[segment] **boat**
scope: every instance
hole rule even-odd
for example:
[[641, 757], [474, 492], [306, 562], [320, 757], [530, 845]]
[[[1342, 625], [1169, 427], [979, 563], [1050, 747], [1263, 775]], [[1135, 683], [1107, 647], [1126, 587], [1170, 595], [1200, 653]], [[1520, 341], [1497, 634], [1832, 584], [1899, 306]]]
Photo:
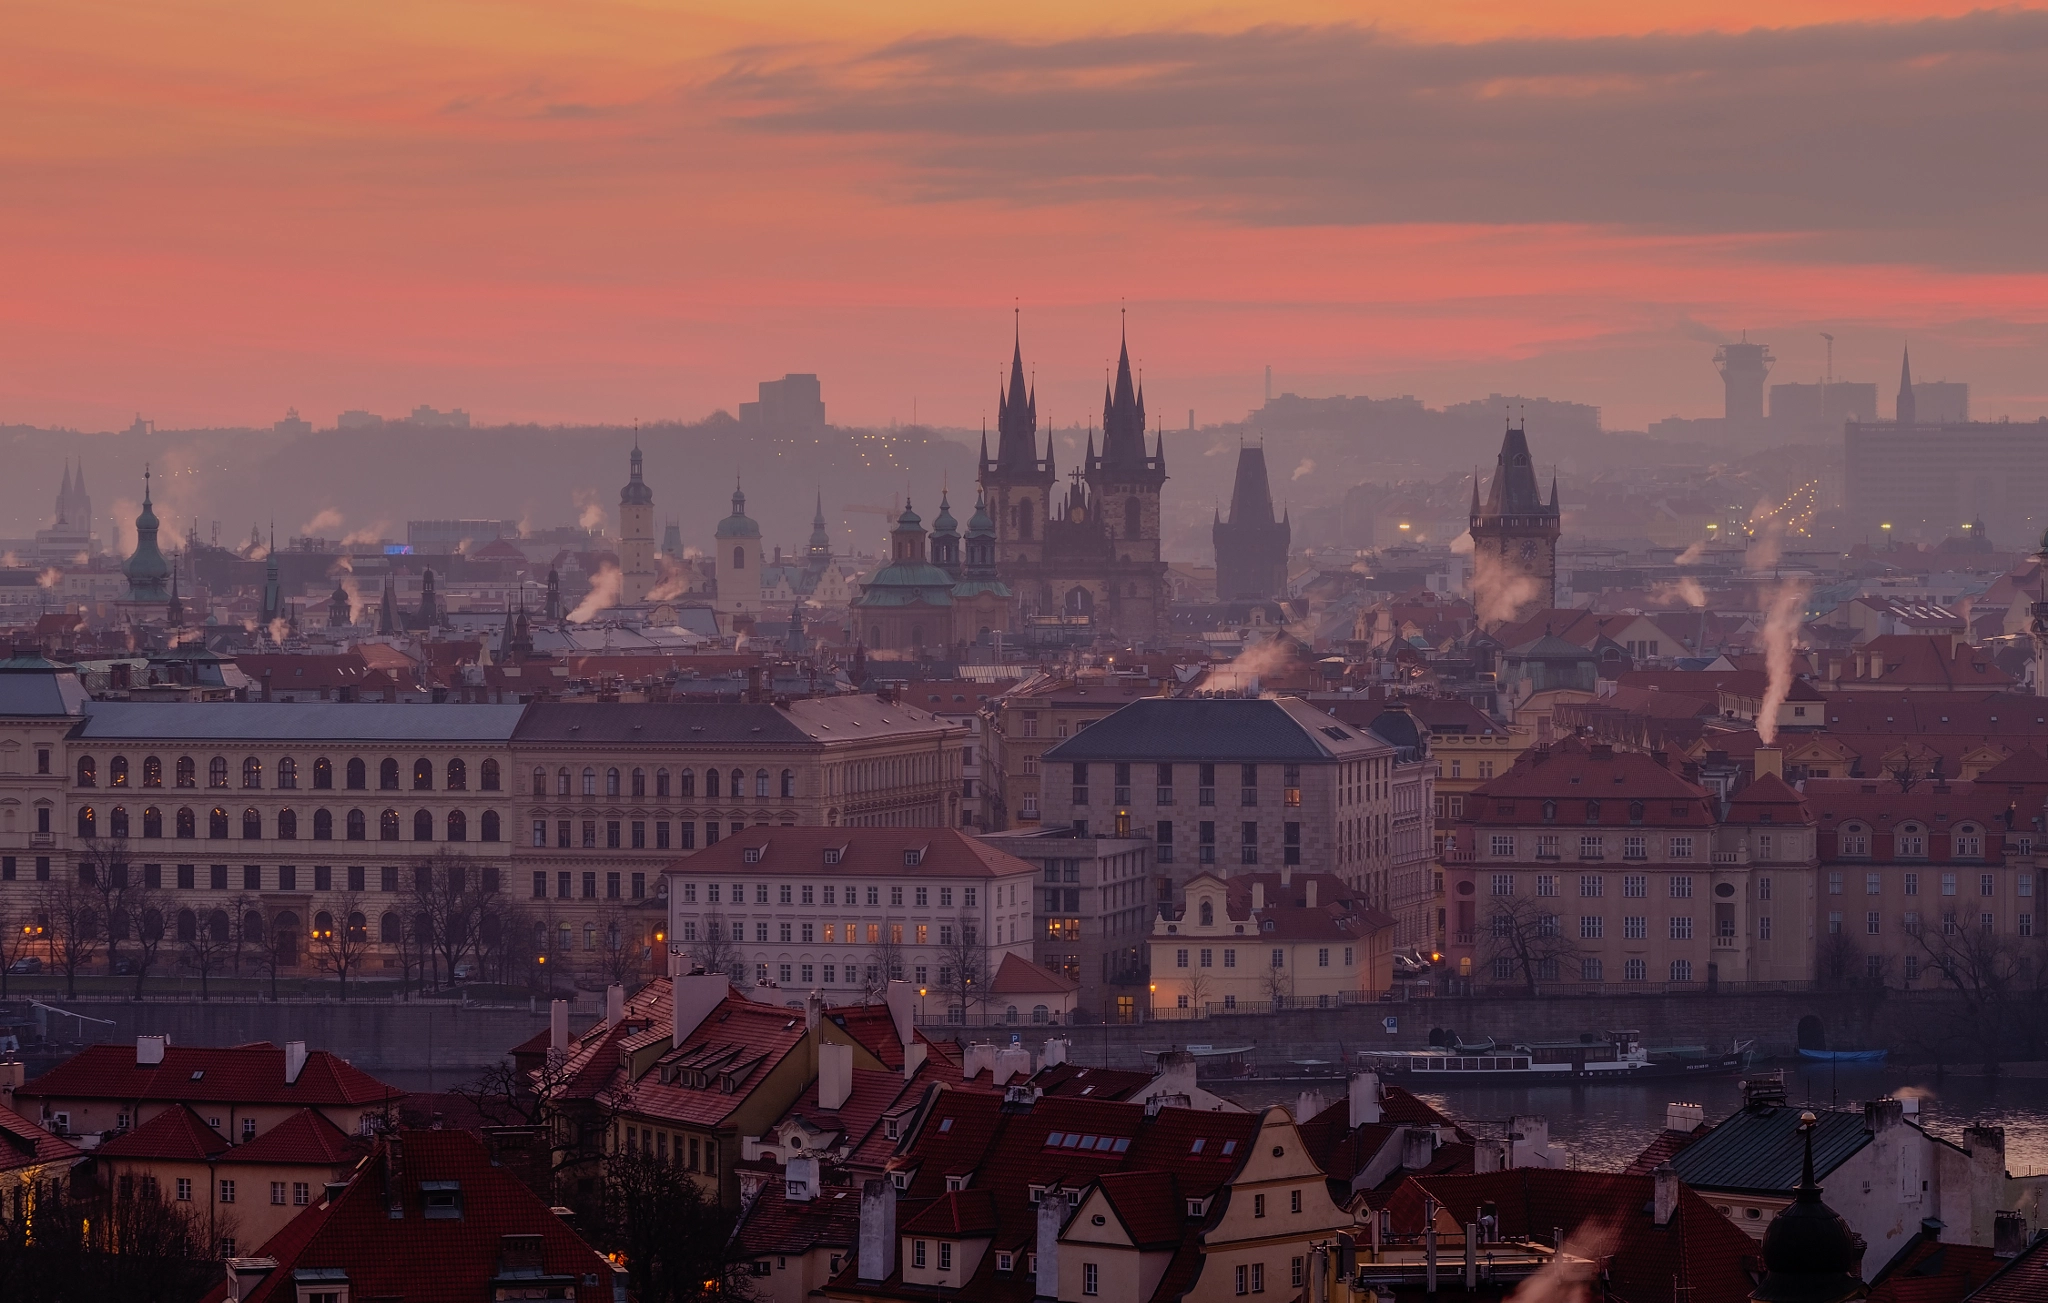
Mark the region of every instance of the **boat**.
[[1652, 1056], [1638, 1031], [1622, 1030], [1569, 1042], [1517, 1044], [1478, 1052], [1467, 1046], [1376, 1052], [1367, 1056], [1370, 1066], [1383, 1073], [1410, 1076], [1413, 1087], [1458, 1083], [1561, 1082], [1590, 1083], [1733, 1074], [1747, 1070], [1753, 1056], [1753, 1042], [1737, 1042], [1728, 1052], [1701, 1056]]
[[1887, 1057], [1889, 1051], [1884, 1049], [1868, 1050], [1818, 1050], [1801, 1047], [1798, 1052], [1803, 1059], [1843, 1063], [1882, 1063]]

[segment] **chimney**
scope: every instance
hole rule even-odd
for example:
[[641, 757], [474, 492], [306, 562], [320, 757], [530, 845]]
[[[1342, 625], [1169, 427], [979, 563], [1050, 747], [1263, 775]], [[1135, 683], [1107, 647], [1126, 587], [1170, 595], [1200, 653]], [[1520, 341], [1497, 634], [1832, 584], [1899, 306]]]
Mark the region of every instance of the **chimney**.
[[570, 1005], [568, 1000], [556, 999], [551, 1001], [550, 1020], [549, 1062], [551, 1067], [567, 1057], [571, 1043], [569, 1018]]
[[136, 1056], [137, 1067], [158, 1066], [164, 1062], [165, 1052], [169, 1042], [168, 1035], [142, 1035], [137, 1037]]
[[1474, 1147], [1474, 1173], [1484, 1174], [1502, 1171], [1506, 1165], [1503, 1160], [1503, 1147], [1508, 1143], [1487, 1138], [1478, 1140]]
[[817, 1196], [819, 1187], [819, 1160], [814, 1154], [792, 1155], [785, 1164], [785, 1199], [790, 1202], [809, 1202]]
[[308, 1056], [306, 1043], [302, 1041], [290, 1041], [285, 1045], [284, 1072], [285, 1085], [295, 1085], [304, 1069]]
[[821, 991], [814, 989], [807, 994], [805, 1008], [807, 1031], [815, 1037], [825, 1006], [824, 998]]
[[1435, 1151], [1434, 1138], [1430, 1129], [1410, 1126], [1404, 1131], [1401, 1165], [1405, 1170], [1418, 1171], [1425, 1169], [1431, 1161]]
[[1782, 751], [1778, 747], [1760, 747], [1755, 750], [1753, 764], [1755, 778], [1760, 778], [1767, 774], [1783, 779]]
[[1878, 1135], [1903, 1124], [1903, 1111], [1900, 1100], [1893, 1098], [1882, 1098], [1866, 1102], [1864, 1106], [1866, 1131], [1873, 1135]]
[[1252, 908], [1255, 912], [1265, 910], [1265, 892], [1263, 883], [1255, 881], [1251, 886], [1252, 900]]
[[1291, 868], [1283, 862], [1279, 875], [1279, 885], [1284, 888], [1291, 885]]
[[1993, 1256], [2002, 1259], [2017, 1258], [2025, 1249], [2028, 1243], [2027, 1223], [2023, 1213], [2016, 1211], [2001, 1211], [1994, 1212], [1993, 1241]]
[[994, 1058], [992, 1084], [1002, 1086], [1013, 1080], [1021, 1081], [1031, 1075], [1031, 1057], [1028, 1051], [1016, 1044], [998, 1049]]
[[1043, 1053], [1041, 1059], [1041, 1068], [1047, 1068], [1068, 1062], [1069, 1041], [1062, 1037], [1048, 1038], [1044, 1043]]
[[1667, 1226], [1671, 1221], [1678, 1202], [1680, 1184], [1675, 1168], [1667, 1161], [1653, 1170], [1653, 1226]]
[[730, 989], [730, 981], [723, 973], [681, 976], [672, 980], [672, 1048], [680, 1047], [683, 1043], [725, 999]]
[[850, 1096], [852, 1083], [853, 1051], [850, 1045], [834, 1042], [821, 1042], [818, 1047], [819, 1070], [818, 1075], [818, 1089], [819, 1107], [824, 1110], [836, 1110], [842, 1107]]
[[1293, 1115], [1297, 1122], [1304, 1122], [1320, 1115], [1328, 1106], [1328, 1102], [1319, 1090], [1309, 1089], [1299, 1093]]
[[1305, 907], [1312, 909], [1317, 907], [1317, 885], [1313, 877], [1306, 877], [1304, 882], [1305, 900]]
[[1704, 1122], [1704, 1108], [1702, 1104], [1671, 1102], [1667, 1104], [1665, 1129], [1690, 1133]]
[[611, 984], [606, 989], [606, 1024], [608, 1029], [617, 1029], [624, 1020], [625, 1012], [625, 991], [622, 984]]
[[1479, 1226], [1475, 1223], [1466, 1223], [1464, 1227], [1464, 1287], [1468, 1293], [1476, 1291], [1478, 1280], [1478, 1236]]
[[974, 1042], [965, 1047], [963, 1058], [963, 1080], [974, 1080], [982, 1071], [993, 1073], [995, 1064], [995, 1046], [990, 1042]]
[[1043, 1192], [1038, 1206], [1036, 1228], [1036, 1271], [1034, 1295], [1037, 1300], [1059, 1300], [1059, 1240], [1068, 1207], [1066, 1193], [1056, 1185]]
[[1380, 1123], [1382, 1116], [1380, 1083], [1375, 1072], [1364, 1072], [1350, 1078], [1348, 1095], [1349, 1109], [1348, 1122], [1351, 1127]]
[[896, 1190], [891, 1179], [885, 1177], [864, 1181], [859, 1211], [857, 1279], [870, 1282], [886, 1281], [894, 1272], [898, 1242], [896, 1230]]

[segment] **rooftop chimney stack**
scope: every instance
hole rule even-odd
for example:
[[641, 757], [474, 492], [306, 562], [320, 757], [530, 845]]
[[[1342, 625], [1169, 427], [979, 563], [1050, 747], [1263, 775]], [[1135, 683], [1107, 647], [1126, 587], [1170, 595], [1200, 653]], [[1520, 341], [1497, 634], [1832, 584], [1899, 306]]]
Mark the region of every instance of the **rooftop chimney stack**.
[[1060, 1298], [1059, 1281], [1059, 1237], [1063, 1228], [1068, 1202], [1064, 1191], [1055, 1185], [1042, 1193], [1037, 1212], [1035, 1253], [1036, 1265], [1034, 1296], [1039, 1300], [1056, 1300]]
[[1355, 1075], [1350, 1081], [1348, 1094], [1349, 1110], [1348, 1119], [1350, 1127], [1379, 1123], [1382, 1117], [1381, 1096], [1379, 1081], [1376, 1073], [1366, 1072]]
[[1676, 1209], [1679, 1195], [1679, 1180], [1675, 1169], [1668, 1161], [1659, 1165], [1653, 1172], [1653, 1225], [1662, 1227], [1670, 1223]]
[[138, 1067], [159, 1066], [164, 1062], [165, 1052], [169, 1042], [168, 1035], [142, 1035], [137, 1037], [136, 1062]]
[[819, 1160], [814, 1154], [791, 1155], [785, 1165], [785, 1200], [792, 1202], [807, 1202], [816, 1198], [819, 1190]]
[[1783, 779], [1782, 751], [1778, 748], [1761, 746], [1755, 750], [1753, 764], [1755, 777], [1760, 778], [1767, 774]]
[[723, 1001], [730, 990], [730, 980], [722, 973], [679, 976], [672, 980], [672, 1048], [680, 1047]]
[[550, 1066], [558, 1064], [567, 1057], [570, 1045], [569, 1000], [556, 999], [551, 1002], [550, 1013], [550, 1035], [548, 1055]]
[[1690, 1133], [1704, 1122], [1704, 1105], [1692, 1103], [1668, 1102], [1666, 1110], [1665, 1129]]
[[887, 1177], [864, 1181], [859, 1211], [857, 1280], [871, 1282], [886, 1281], [894, 1272], [898, 1239], [896, 1231], [896, 1189]]
[[625, 1011], [625, 990], [622, 984], [615, 983], [606, 987], [606, 1024], [608, 1029], [616, 1029], [624, 1021]]
[[284, 1072], [284, 1080], [287, 1085], [295, 1085], [304, 1069], [308, 1055], [305, 1041], [291, 1041], [285, 1045]]
[[852, 1084], [853, 1050], [850, 1045], [833, 1042], [821, 1042], [818, 1047], [819, 1068], [818, 1079], [818, 1100], [820, 1109], [829, 1111], [841, 1108], [850, 1096]]

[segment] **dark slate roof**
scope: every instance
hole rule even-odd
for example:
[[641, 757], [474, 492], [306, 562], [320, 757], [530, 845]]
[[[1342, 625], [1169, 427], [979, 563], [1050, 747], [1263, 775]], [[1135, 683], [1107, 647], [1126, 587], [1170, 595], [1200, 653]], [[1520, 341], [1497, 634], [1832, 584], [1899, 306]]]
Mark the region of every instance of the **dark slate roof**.
[[1080, 730], [1043, 754], [1043, 760], [1058, 762], [1103, 760], [1255, 762], [1320, 761], [1386, 751], [1386, 744], [1363, 730], [1336, 720], [1299, 699], [1175, 699], [1148, 697], [1139, 699]]
[[[1682, 1182], [1695, 1188], [1778, 1193], [1790, 1192], [1801, 1179], [1803, 1147], [1798, 1130], [1802, 1108], [1787, 1106], [1743, 1108], [1671, 1159]], [[1868, 1143], [1871, 1138], [1861, 1111], [1816, 1110], [1818, 1125], [1814, 1135], [1815, 1178], [1820, 1181]]]
[[255, 742], [337, 742], [502, 743], [510, 739], [525, 707], [515, 705], [300, 702], [256, 703], [90, 702], [74, 736], [83, 741], [117, 740]]
[[87, 703], [87, 694], [73, 667], [54, 663], [38, 656], [13, 656], [0, 662], [0, 717], [33, 717], [77, 715]]
[[781, 705], [734, 702], [690, 703], [536, 703], [526, 707], [512, 740], [527, 744], [603, 742], [609, 744], [694, 745], [826, 742], [858, 740], [928, 731], [949, 723], [931, 712], [862, 695], [797, 700]]

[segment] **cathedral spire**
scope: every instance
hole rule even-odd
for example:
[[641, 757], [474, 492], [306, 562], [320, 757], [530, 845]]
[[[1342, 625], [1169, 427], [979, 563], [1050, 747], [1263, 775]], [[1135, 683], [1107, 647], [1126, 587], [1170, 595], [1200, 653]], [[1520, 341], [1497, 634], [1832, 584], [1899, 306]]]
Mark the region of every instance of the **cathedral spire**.
[[1910, 347], [1903, 349], [1900, 382], [1896, 403], [1896, 424], [1909, 426], [1917, 424], [1917, 406], [1910, 366]]
[[1121, 478], [1147, 471], [1144, 444], [1145, 410], [1142, 395], [1134, 378], [1126, 338], [1120, 342], [1120, 352], [1114, 379], [1106, 390], [1102, 455], [1102, 471]]
[[1013, 356], [1006, 388], [999, 391], [997, 469], [1008, 474], [1035, 474], [1035, 451], [1037, 427], [1034, 390], [1027, 383], [1021, 355], [1021, 328], [1019, 324], [1013, 343]]

